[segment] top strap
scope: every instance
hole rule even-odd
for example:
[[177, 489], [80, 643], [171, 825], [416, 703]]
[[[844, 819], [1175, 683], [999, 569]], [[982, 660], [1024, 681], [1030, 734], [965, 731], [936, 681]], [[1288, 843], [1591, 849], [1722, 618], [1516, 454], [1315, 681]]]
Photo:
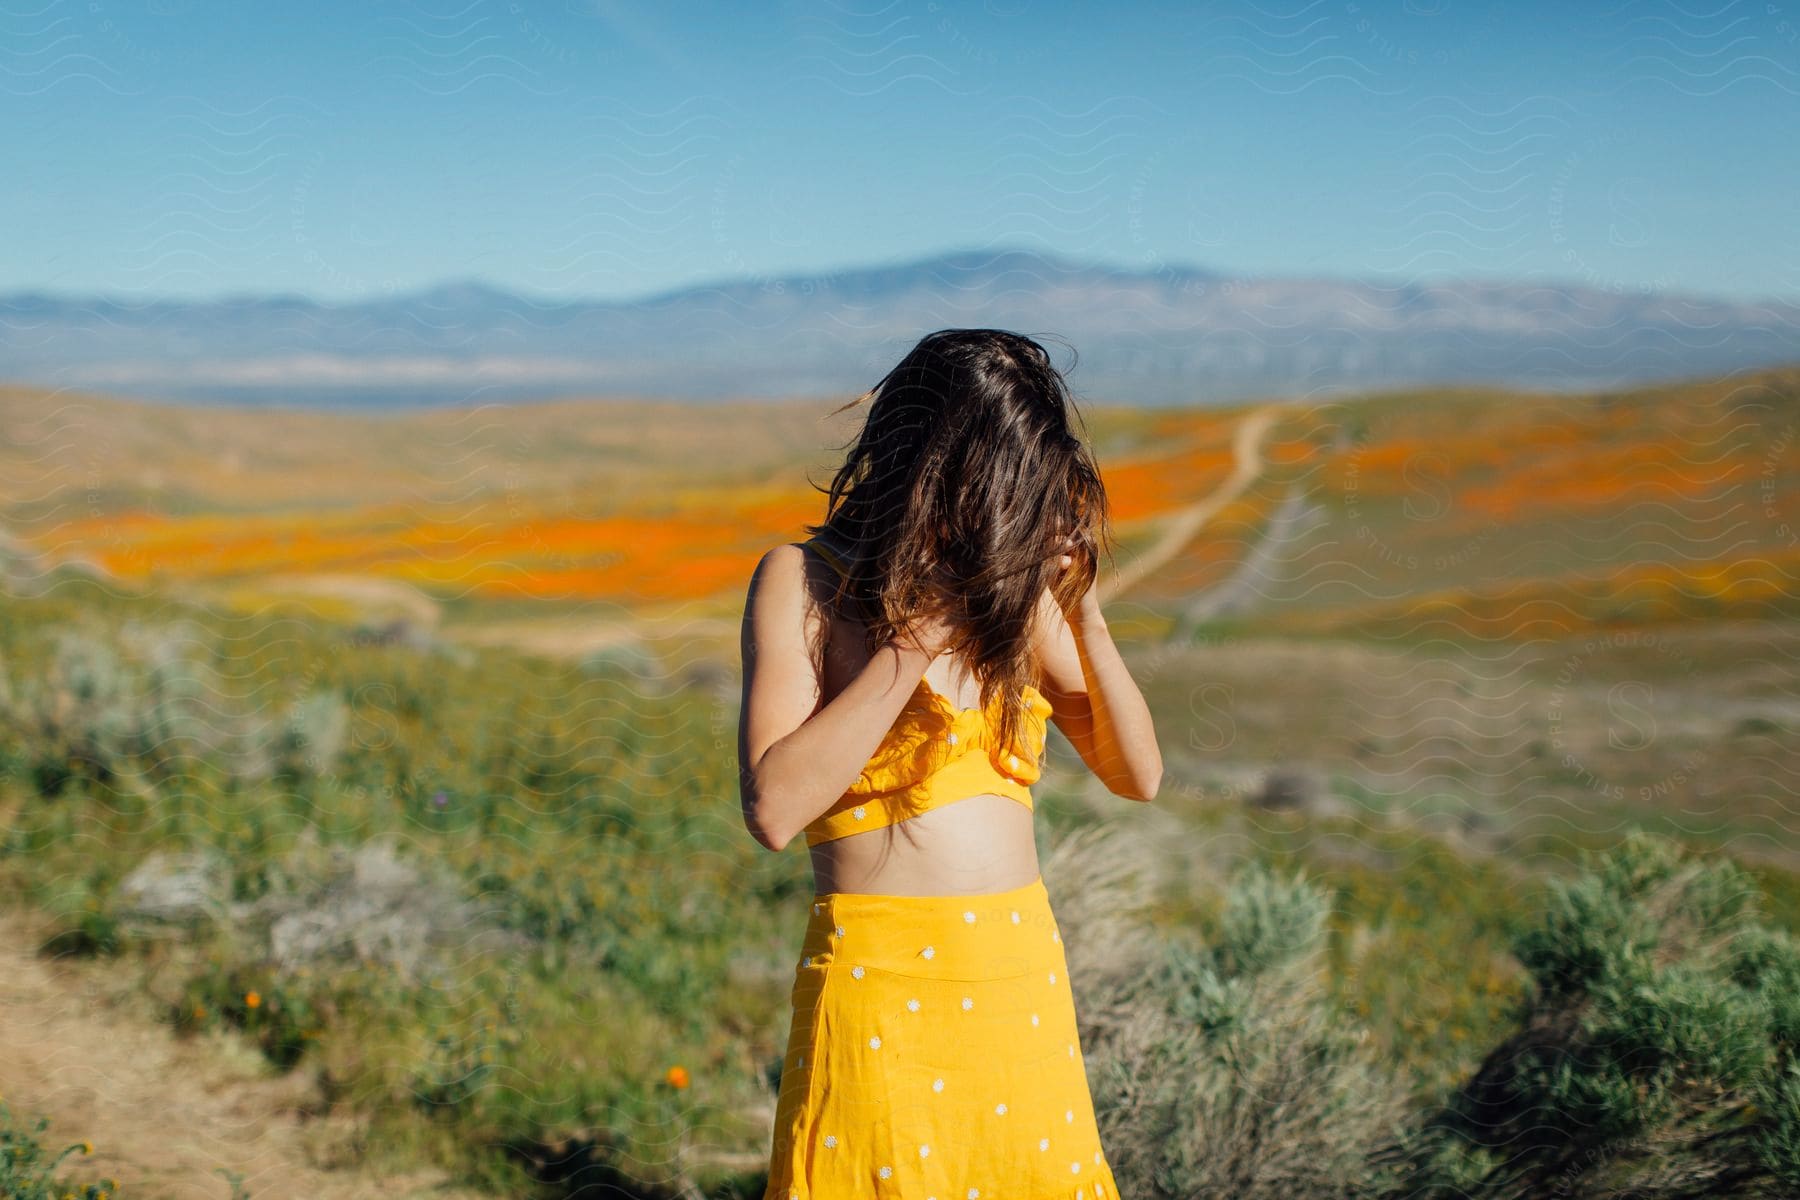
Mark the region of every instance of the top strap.
[[848, 576], [850, 567], [835, 552], [830, 550], [813, 537], [806, 540], [801, 544], [811, 549], [821, 557], [841, 575]]

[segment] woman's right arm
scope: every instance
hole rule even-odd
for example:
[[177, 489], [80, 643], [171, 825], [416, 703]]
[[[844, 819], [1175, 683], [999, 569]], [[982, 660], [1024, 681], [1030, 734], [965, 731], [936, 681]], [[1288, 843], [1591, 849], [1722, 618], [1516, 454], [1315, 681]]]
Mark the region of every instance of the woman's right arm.
[[738, 742], [740, 797], [745, 826], [762, 846], [778, 852], [849, 789], [885, 737], [940, 648], [943, 627], [934, 620], [922, 628], [923, 645], [891, 642], [879, 648], [864, 668], [827, 704], [818, 708], [822, 685], [813, 648], [824, 635], [807, 590], [804, 550], [785, 543], [766, 552], [752, 575], [740, 635], [743, 683]]

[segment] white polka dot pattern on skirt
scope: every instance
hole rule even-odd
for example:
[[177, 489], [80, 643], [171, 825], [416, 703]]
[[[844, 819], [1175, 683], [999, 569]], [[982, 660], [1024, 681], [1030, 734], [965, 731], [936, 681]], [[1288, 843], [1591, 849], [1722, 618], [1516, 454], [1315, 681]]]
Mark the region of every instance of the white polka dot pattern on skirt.
[[[1073, 1192], [1061, 1191], [1057, 1193], [1078, 1200], [1084, 1200], [1091, 1196], [1093, 1200], [1102, 1200], [1103, 1189], [1097, 1181], [1091, 1188], [1077, 1188]], [[878, 1166], [876, 1173], [881, 1181], [896, 1181], [889, 1186], [905, 1186], [904, 1173], [897, 1181], [895, 1166]], [[920, 1170], [924, 1170], [923, 1161], [932, 1155], [932, 1144], [915, 1141], [917, 1156], [921, 1163]], [[920, 998], [916, 996], [904, 1000], [908, 1012], [916, 1014], [922, 1012], [923, 1006]], [[1002, 1102], [992, 1102], [992, 1113], [998, 1117], [1006, 1117], [1010, 1111], [1009, 1103]], [[864, 980], [867, 976], [865, 964], [857, 963], [850, 966], [850, 975], [857, 980]], [[825, 1134], [820, 1141], [827, 1150], [839, 1147], [839, 1134]], [[943, 1095], [946, 1091], [947, 1078], [940, 1077], [932, 1080], [931, 1087], [934, 1094]], [[1005, 910], [1015, 928], [1023, 924], [1022, 912], [1018, 909]], [[972, 1012], [975, 998], [972, 994], [961, 997], [961, 1008], [964, 1013]], [[1103, 1169], [1105, 1161], [1103, 1151], [1097, 1150], [1092, 1153], [1092, 1161], [1097, 1170]], [[918, 950], [918, 955], [927, 960], [933, 959], [936, 953], [935, 946], [927, 945]], [[977, 912], [968, 909], [962, 913], [963, 922], [971, 926], [977, 924]], [[882, 1038], [878, 1035], [868, 1035], [868, 1048], [873, 1051], [882, 1048]], [[1041, 1012], [1028, 1011], [1031, 1026], [1035, 1029], [1042, 1026]], [[1052, 1138], [1045, 1136], [1038, 1139], [1039, 1152], [1047, 1153], [1051, 1148]], [[885, 986], [889, 976], [878, 972], [877, 982], [863, 985], [877, 988], [878, 993], [881, 986]], [[982, 1190], [977, 1187], [967, 1187], [967, 1200], [979, 1200]], [[1058, 970], [1049, 970], [1046, 976], [1048, 983], [1054, 988], [1058, 983]], [[1070, 1161], [1070, 1173], [1077, 1176], [1082, 1172], [1083, 1161]], [[999, 937], [991, 919], [989, 923], [990, 935], [980, 935], [971, 930], [969, 937]], [[1072, 1107], [1065, 1110], [1064, 1117], [1066, 1123], [1072, 1126], [1075, 1122], [1075, 1112]], [[789, 1200], [802, 1200], [797, 1188], [783, 1190]], [[1069, 1041], [1066, 1045], [1066, 1052], [1071, 1059], [1077, 1057], [1075, 1043]], [[815, 965], [815, 956], [809, 954], [803, 957], [803, 966], [810, 967]], [[836, 937], [843, 938], [846, 934], [846, 928], [838, 923], [835, 927]], [[1052, 942], [1061, 945], [1060, 932], [1052, 926]], [[888, 1006], [892, 1001], [884, 997], [884, 1001], [880, 1006], [885, 1013], [893, 1012]], [[907, 1051], [905, 1044], [897, 1043], [900, 1049], [889, 1052], [906, 1055]], [[805, 1067], [805, 1055], [798, 1055], [796, 1065]], [[821, 913], [824, 909], [820, 903], [814, 903], [814, 913]], [[827, 956], [820, 960], [820, 965], [834, 965]], [[890, 1024], [896, 1018], [885, 1015], [882, 1020]], [[863, 810], [859, 807], [856, 811], [859, 820], [863, 815]], [[956, 1101], [946, 1100], [939, 1104], [952, 1104]], [[1049, 1001], [1054, 1009], [1057, 1002], [1053, 999]], [[925, 1197], [925, 1200], [936, 1200], [936, 1197]], [[852, 1130], [853, 1139], [860, 1141]], [[1060, 958], [1053, 958], [1052, 961], [1061, 962]], [[878, 1060], [870, 1059], [873, 1070], [873, 1063]], [[1068, 1153], [1066, 1147], [1060, 1152]], [[865, 1026], [864, 1034], [869, 1033]], [[1115, 1196], [1109, 1200], [1118, 1200]], [[830, 1120], [830, 1113], [825, 1117]], [[926, 1129], [919, 1129], [920, 1134]], [[1014, 1117], [1015, 1122], [1021, 1118]], [[872, 1020], [870, 1024], [878, 1023]], [[900, 995], [892, 998], [899, 999]], [[1035, 1036], [1032, 1040], [1035, 1045]]]

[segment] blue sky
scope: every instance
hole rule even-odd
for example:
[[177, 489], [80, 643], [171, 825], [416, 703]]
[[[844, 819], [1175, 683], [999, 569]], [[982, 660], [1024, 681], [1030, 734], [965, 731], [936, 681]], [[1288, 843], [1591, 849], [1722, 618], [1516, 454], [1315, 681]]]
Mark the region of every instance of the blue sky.
[[221, 0], [61, 0], [0, 15], [0, 156], [22, 168], [0, 192], [0, 288], [147, 297], [283, 292], [350, 300], [472, 277], [537, 296], [627, 298], [725, 278], [828, 271], [963, 249], [1035, 249], [1148, 270], [1173, 262], [1253, 275], [1350, 275], [1409, 282], [1448, 277], [1527, 278], [1749, 298], [1800, 298], [1799, 161], [1792, 132], [1800, 115], [1800, 0], [1679, 8], [1669, 4], [1488, 4], [1446, 0], [1268, 0], [1265, 4], [1069, 5], [1023, 1], [647, 5], [579, 0], [465, 0], [247, 5]]

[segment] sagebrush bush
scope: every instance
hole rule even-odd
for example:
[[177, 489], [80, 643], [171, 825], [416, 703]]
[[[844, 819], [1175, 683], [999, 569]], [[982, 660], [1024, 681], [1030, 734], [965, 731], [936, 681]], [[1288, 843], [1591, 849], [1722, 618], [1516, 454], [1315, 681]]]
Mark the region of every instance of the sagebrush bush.
[[56, 797], [77, 781], [90, 781], [153, 798], [158, 784], [208, 771], [239, 784], [266, 780], [278, 773], [289, 779], [330, 774], [344, 751], [349, 725], [349, 707], [333, 692], [314, 689], [272, 715], [228, 691], [191, 621], [165, 624], [130, 623], [115, 634], [77, 624], [53, 629], [43, 671], [0, 689], [0, 716], [9, 734], [5, 759], [41, 796]]
[[1370, 1149], [1393, 1140], [1405, 1114], [1404, 1088], [1368, 1051], [1366, 1036], [1330, 1001], [1323, 960], [1331, 895], [1299, 876], [1284, 878], [1252, 861], [1230, 881], [1215, 940], [1158, 940], [1090, 925], [1091, 915], [1105, 909], [1114, 921], [1134, 907], [1119, 887], [1093, 878], [1097, 863], [1071, 883], [1083, 859], [1122, 858], [1098, 840], [1082, 839], [1081, 849], [1058, 850], [1058, 888], [1073, 947], [1106, 943], [1105, 960], [1071, 961], [1070, 972], [1080, 991], [1078, 1014], [1103, 1141], [1122, 1195], [1133, 1200], [1300, 1200], [1377, 1194], [1398, 1168], [1374, 1158]]
[[1588, 856], [1581, 875], [1553, 884], [1540, 918], [1516, 938], [1515, 953], [1531, 972], [1533, 987], [1512, 1034], [1490, 1053], [1470, 1080], [1426, 1121], [1412, 1149], [1418, 1173], [1407, 1196], [1528, 1197], [1625, 1197], [1647, 1200], [1719, 1195], [1790, 1196], [1800, 1193], [1800, 1071], [1794, 1058], [1800, 1015], [1800, 948], [1790, 935], [1756, 923], [1758, 895], [1747, 873], [1728, 860], [1695, 859], [1672, 841], [1635, 832], [1609, 854]]
[[[1445, 1100], [1417, 1109], [1400, 1074], [1372, 1058], [1364, 1033], [1327, 1001], [1321, 966], [1330, 898], [1299, 875], [1285, 877], [1251, 861], [1229, 881], [1215, 930], [1206, 941], [1107, 936], [1106, 962], [1072, 965], [1102, 1136], [1123, 1195], [1146, 1200], [1379, 1197], [1385, 1200], [1535, 1200], [1538, 1196], [1651, 1200], [1719, 1196], [1770, 1197], [1800, 1195], [1800, 938], [1757, 921], [1759, 895], [1747, 874], [1727, 859], [1696, 859], [1672, 841], [1635, 832], [1609, 853], [1587, 856], [1578, 875], [1549, 885], [1535, 919], [1517, 930], [1512, 949], [1532, 980], [1511, 1032]], [[1079, 920], [1098, 907], [1130, 910], [1128, 899], [1086, 880], [1061, 886]]]

